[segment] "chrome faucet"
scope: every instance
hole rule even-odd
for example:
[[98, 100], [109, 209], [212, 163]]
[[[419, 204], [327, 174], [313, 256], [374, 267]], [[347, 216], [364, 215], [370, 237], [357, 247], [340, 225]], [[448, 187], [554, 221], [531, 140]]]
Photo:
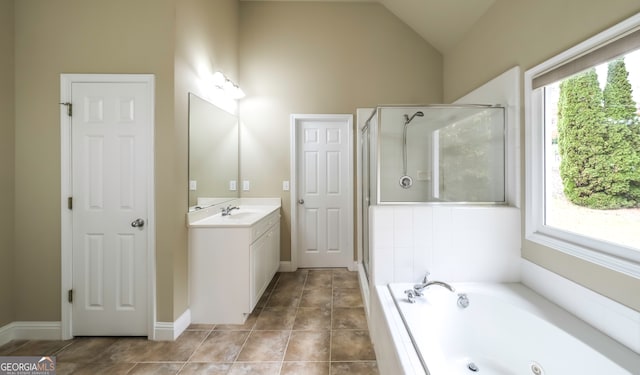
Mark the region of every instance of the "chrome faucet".
[[422, 291], [430, 286], [434, 285], [443, 287], [447, 289], [451, 292], [455, 292], [455, 289], [450, 285], [444, 282], [438, 281], [426, 281], [426, 279], [423, 283], [414, 285], [414, 290], [419, 293], [416, 294], [420, 296]]
[[222, 216], [226, 216], [230, 215], [232, 210], [236, 209], [240, 209], [238, 208], [240, 207], [234, 206], [233, 207], [229, 205], [226, 207], [221, 208], [221, 214]]
[[455, 292], [455, 290], [452, 286], [447, 283], [439, 281], [428, 281], [429, 272], [427, 272], [424, 278], [422, 283], [413, 285], [413, 289], [406, 290], [405, 293], [410, 303], [415, 303], [415, 297], [420, 297], [424, 295], [423, 290], [433, 285], [439, 286], [449, 290], [451, 292]]
[[420, 296], [422, 295], [422, 291], [430, 286], [435, 285], [443, 287], [447, 289], [451, 292], [455, 292], [455, 290], [452, 286], [447, 283], [439, 281], [429, 281], [428, 278], [430, 274], [431, 273], [427, 272], [424, 278], [422, 283], [419, 284], [415, 284], [413, 288], [417, 292], [416, 295]]

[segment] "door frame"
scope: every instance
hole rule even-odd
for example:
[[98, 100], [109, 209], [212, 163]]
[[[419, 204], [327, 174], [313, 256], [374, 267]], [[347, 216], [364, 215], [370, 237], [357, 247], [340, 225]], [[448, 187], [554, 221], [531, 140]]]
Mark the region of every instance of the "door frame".
[[[291, 263], [289, 268], [283, 266], [281, 270], [292, 271], [298, 270], [298, 230], [297, 199], [298, 189], [297, 178], [298, 156], [298, 124], [303, 121], [330, 121], [342, 123], [346, 123], [348, 151], [348, 170], [349, 178], [347, 182], [347, 199], [348, 203], [346, 220], [349, 227], [354, 228], [354, 171], [353, 152], [354, 148], [353, 141], [353, 114], [290, 114], [290, 121], [290, 190], [291, 230]], [[351, 271], [357, 270], [357, 262], [353, 256], [354, 240], [353, 235], [349, 236], [348, 246], [352, 252], [351, 260], [347, 266]]]
[[156, 231], [155, 220], [155, 147], [154, 139], [155, 123], [155, 76], [151, 74], [60, 74], [60, 119], [61, 185], [60, 207], [61, 215], [61, 338], [65, 340], [73, 338], [72, 326], [72, 305], [68, 301], [68, 290], [72, 289], [73, 283], [73, 218], [72, 211], [67, 208], [67, 199], [72, 196], [72, 135], [71, 128], [72, 120], [67, 111], [67, 106], [62, 104], [72, 102], [72, 83], [142, 83], [146, 84], [149, 101], [150, 124], [147, 135], [149, 143], [147, 150], [147, 222], [145, 226], [147, 230], [147, 309], [147, 325], [148, 339], [155, 340], [156, 308], [156, 280], [155, 235]]

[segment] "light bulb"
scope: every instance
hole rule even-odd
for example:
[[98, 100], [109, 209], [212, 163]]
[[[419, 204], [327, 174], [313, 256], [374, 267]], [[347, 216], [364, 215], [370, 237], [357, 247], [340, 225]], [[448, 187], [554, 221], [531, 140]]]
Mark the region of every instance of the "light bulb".
[[212, 82], [216, 87], [221, 88], [224, 86], [227, 80], [223, 73], [219, 72], [215, 72], [212, 77]]

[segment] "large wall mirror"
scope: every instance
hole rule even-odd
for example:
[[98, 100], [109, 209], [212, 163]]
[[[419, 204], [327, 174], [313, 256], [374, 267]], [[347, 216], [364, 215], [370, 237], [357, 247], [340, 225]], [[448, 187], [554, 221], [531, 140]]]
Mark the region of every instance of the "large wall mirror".
[[189, 211], [213, 204], [222, 203], [239, 197], [239, 191], [237, 187], [239, 172], [239, 129], [237, 117], [218, 107], [212, 103], [190, 92], [189, 97]]

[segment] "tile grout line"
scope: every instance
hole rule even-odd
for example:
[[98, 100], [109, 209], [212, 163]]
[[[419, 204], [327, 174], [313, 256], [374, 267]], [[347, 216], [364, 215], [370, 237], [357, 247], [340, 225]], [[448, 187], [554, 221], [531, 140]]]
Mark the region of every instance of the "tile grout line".
[[329, 338], [329, 375], [331, 375], [332, 371], [333, 355], [333, 349], [332, 345], [333, 341], [333, 328], [334, 302], [334, 285], [335, 287], [334, 278], [334, 272], [332, 269], [331, 274], [331, 296], [330, 315]]
[[252, 333], [254, 332], [253, 329], [251, 330], [249, 330], [247, 335], [243, 342], [243, 343], [235, 356], [232, 362], [232, 367], [237, 361], [238, 363], [238, 358], [245, 347], [247, 343], [247, 342], [251, 336]]
[[287, 342], [284, 349], [282, 359], [280, 362], [279, 374], [282, 373], [282, 370], [284, 366], [284, 362], [291, 338], [293, 331], [294, 325], [298, 315], [302, 298], [308, 277], [308, 271], [305, 277], [305, 281], [303, 282], [303, 286], [300, 293], [300, 297], [297, 303], [295, 316], [292, 324], [289, 330], [288, 329], [289, 333], [288, 337]]
[[[2, 354], [5, 356], [9, 356], [13, 353], [17, 351], [26, 345], [33, 340], [24, 340], [24, 342], [19, 345], [9, 352]], [[2, 347], [7, 346], [14, 340], [12, 340], [3, 345], [4, 346]]]
[[187, 364], [187, 363], [191, 363], [191, 360], [198, 350], [203, 344], [211, 335], [216, 326], [217, 325], [213, 325], [213, 326], [204, 337], [200, 342], [194, 349], [178, 372], [177, 374], [179, 374], [184, 368]]
[[252, 335], [254, 331], [258, 331], [255, 328], [257, 324], [259, 318], [262, 313], [266, 307], [273, 294], [273, 293], [280, 281], [280, 275], [278, 275], [278, 278], [272, 289], [269, 291], [269, 295], [265, 301], [264, 306], [260, 307], [260, 312], [261, 313], [257, 314], [256, 321], [248, 331], [247, 335], [236, 355], [231, 363], [231, 366], [228, 371], [229, 371], [233, 368], [234, 364], [239, 363], [238, 359], [241, 353], [244, 349], [249, 339]]
[[73, 344], [73, 340], [69, 340], [69, 343], [68, 343], [64, 346], [58, 350], [51, 355], [56, 356], [58, 355], [66, 349]]
[[[249, 338], [254, 332], [265, 331], [280, 331], [278, 330], [257, 330], [256, 328], [258, 320], [260, 316], [268, 306], [270, 301], [279, 285], [281, 280], [281, 273], [278, 273], [277, 279], [273, 286], [269, 291], [269, 297], [265, 300], [264, 305], [260, 308], [260, 312], [261, 313], [257, 314], [256, 321], [252, 326], [249, 334], [245, 342], [242, 347], [233, 363], [238, 362], [237, 359], [244, 348]], [[271, 362], [273, 361], [257, 361], [254, 363], [260, 363]], [[280, 373], [282, 365], [282, 361], [280, 361]], [[290, 337], [290, 333], [287, 341], [287, 343]], [[248, 362], [253, 362], [251, 361], [245, 361]], [[284, 358], [284, 352], [283, 355]]]

